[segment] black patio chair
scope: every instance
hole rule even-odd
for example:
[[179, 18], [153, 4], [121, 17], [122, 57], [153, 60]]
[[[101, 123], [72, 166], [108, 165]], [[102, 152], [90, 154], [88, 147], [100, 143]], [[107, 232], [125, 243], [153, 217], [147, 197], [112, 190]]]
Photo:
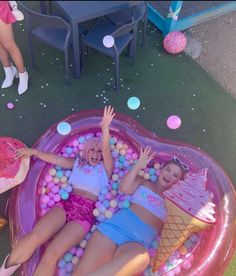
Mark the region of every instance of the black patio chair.
[[[64, 52], [65, 64], [65, 72], [66, 70], [65, 80], [67, 81], [69, 77], [69, 70], [68, 51], [71, 44], [71, 28], [70, 24], [58, 16], [48, 15], [42, 14], [32, 10], [25, 6], [22, 2], [18, 1], [19, 7], [22, 8], [22, 12], [25, 13], [26, 30], [28, 35], [32, 64], [33, 68], [36, 68], [35, 63], [35, 57], [34, 52], [33, 39], [36, 39], [55, 48]], [[82, 29], [80, 33], [84, 32], [84, 28]]]
[[[109, 20], [114, 26], [119, 27], [125, 24], [129, 23], [131, 17], [133, 13], [133, 8], [131, 7], [109, 14], [104, 17]], [[143, 17], [141, 21], [142, 23], [142, 41], [141, 46], [143, 47], [145, 44], [146, 37], [147, 23], [148, 19], [147, 18], [147, 4], [145, 1], [141, 1], [145, 3], [145, 12]]]
[[[125, 48], [129, 45], [129, 57], [132, 58], [132, 64], [134, 61], [136, 51], [137, 33], [137, 26], [139, 21], [143, 18], [145, 11], [145, 4], [141, 3], [133, 8], [133, 14], [130, 19], [130, 23], [125, 24], [119, 27], [114, 26], [110, 21], [102, 19], [97, 22], [97, 23], [88, 33], [82, 40], [82, 68], [84, 68], [85, 46], [90, 47], [102, 53], [111, 57], [115, 63], [115, 89], [119, 91], [119, 57]], [[108, 48], [103, 45], [103, 38], [108, 35], [111, 35], [114, 39], [114, 43], [113, 47]]]

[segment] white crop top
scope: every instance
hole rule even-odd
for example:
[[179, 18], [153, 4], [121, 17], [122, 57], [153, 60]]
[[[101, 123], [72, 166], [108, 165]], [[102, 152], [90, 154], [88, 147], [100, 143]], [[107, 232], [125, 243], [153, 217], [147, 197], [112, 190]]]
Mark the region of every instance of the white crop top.
[[159, 218], [164, 222], [165, 222], [167, 215], [167, 211], [165, 203], [165, 199], [155, 193], [148, 188], [142, 185], [141, 184], [132, 196], [131, 201], [132, 202], [140, 205], [143, 207]]
[[100, 161], [96, 166], [92, 166], [88, 164], [81, 166], [80, 166], [79, 162], [79, 158], [77, 158], [75, 162], [73, 167], [72, 172], [68, 181], [72, 186], [72, 188], [85, 190], [97, 196], [99, 195], [100, 189], [104, 186], [108, 185], [108, 178], [104, 167], [102, 163]]

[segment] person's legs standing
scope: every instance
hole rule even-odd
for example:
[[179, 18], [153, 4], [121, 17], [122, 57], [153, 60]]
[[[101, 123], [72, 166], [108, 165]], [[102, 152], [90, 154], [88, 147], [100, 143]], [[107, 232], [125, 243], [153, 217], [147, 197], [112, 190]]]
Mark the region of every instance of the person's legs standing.
[[[11, 57], [18, 70], [20, 79], [18, 89], [18, 93], [20, 94], [24, 93], [27, 90], [28, 86], [28, 75], [25, 69], [23, 58], [21, 52], [15, 42], [13, 31], [12, 24], [7, 24], [0, 20], [0, 42], [1, 44], [5, 49]], [[8, 59], [8, 63], [6, 58], [8, 58], [2, 49], [1, 53], [0, 51], [1, 56], [0, 57], [3, 64], [5, 71], [5, 68], [12, 68], [8, 66], [10, 65]], [[16, 72], [13, 77], [13, 79], [16, 74]], [[5, 67], [5, 65], [9, 65], [7, 66]]]

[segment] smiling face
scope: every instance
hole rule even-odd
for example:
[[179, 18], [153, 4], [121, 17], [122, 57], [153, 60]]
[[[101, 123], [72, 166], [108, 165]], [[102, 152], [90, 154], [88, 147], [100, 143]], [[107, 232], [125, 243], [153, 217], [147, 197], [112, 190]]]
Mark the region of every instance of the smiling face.
[[169, 188], [179, 180], [182, 178], [183, 174], [183, 172], [179, 165], [175, 163], [171, 162], [168, 162], [160, 171], [159, 177], [158, 179], [158, 183], [159, 187], [163, 190], [165, 190]]
[[86, 142], [84, 146], [84, 154], [83, 152], [84, 157], [88, 163], [88, 164], [92, 166], [96, 166], [102, 159], [102, 153], [100, 140], [97, 138], [92, 138]]

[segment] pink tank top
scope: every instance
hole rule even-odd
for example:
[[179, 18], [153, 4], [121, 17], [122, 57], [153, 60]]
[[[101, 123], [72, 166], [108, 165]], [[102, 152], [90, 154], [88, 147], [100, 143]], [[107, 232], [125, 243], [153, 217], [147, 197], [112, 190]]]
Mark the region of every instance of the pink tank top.
[[79, 158], [77, 158], [74, 164], [71, 175], [68, 181], [72, 186], [72, 188], [85, 190], [97, 196], [98, 196], [101, 188], [108, 185], [108, 178], [104, 167], [101, 161], [96, 166], [92, 166], [88, 164], [86, 164], [82, 166], [79, 164]]
[[0, 21], [1, 19], [4, 23], [9, 24], [13, 23], [17, 20], [16, 19], [12, 13], [11, 8], [8, 2], [9, 1], [0, 1]]
[[141, 205], [143, 207], [159, 218], [164, 222], [166, 219], [167, 215], [167, 211], [165, 203], [165, 199], [155, 193], [148, 188], [144, 186], [140, 185], [133, 195], [132, 194], [131, 202]]

